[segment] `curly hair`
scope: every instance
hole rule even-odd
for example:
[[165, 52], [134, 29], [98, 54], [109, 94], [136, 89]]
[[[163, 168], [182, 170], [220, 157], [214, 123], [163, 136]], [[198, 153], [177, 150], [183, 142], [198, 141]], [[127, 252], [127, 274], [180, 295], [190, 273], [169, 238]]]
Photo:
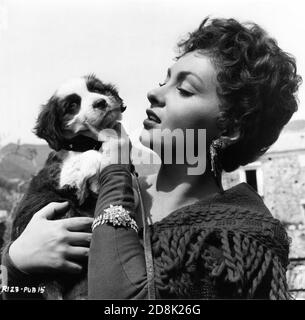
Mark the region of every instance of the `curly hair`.
[[302, 78], [297, 74], [295, 58], [281, 50], [278, 46], [276, 40], [268, 36], [264, 30], [255, 23], [246, 23], [242, 24], [233, 19], [212, 19], [206, 18], [200, 25], [198, 29], [188, 35], [188, 38], [183, 40], [178, 43], [179, 54], [178, 59], [187, 53], [197, 50], [203, 54], [208, 55], [216, 68], [217, 72], [217, 92], [220, 99], [220, 114], [217, 120], [217, 124], [223, 136], [230, 136], [239, 131], [239, 137], [232, 143], [220, 151], [219, 158], [224, 171], [232, 171], [255, 160], [265, 152], [277, 139], [282, 129], [297, 109], [297, 101], [296, 94]]

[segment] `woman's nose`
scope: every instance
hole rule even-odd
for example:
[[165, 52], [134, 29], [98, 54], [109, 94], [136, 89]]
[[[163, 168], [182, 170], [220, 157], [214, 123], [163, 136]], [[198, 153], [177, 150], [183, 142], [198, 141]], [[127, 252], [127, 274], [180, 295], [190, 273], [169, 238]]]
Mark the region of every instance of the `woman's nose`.
[[147, 93], [147, 97], [150, 102], [152, 106], [157, 106], [162, 107], [165, 105], [164, 98], [164, 94], [161, 89], [161, 87], [159, 87], [151, 90]]

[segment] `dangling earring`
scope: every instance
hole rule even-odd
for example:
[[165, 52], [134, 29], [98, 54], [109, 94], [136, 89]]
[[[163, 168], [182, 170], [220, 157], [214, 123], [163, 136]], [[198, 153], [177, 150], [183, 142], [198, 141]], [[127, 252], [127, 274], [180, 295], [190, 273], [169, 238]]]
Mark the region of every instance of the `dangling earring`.
[[213, 140], [210, 146], [210, 154], [211, 170], [219, 186], [222, 188], [221, 183], [221, 176], [222, 168], [220, 158], [220, 152], [233, 143], [238, 139], [239, 135], [236, 135], [236, 137], [231, 137], [223, 136], [220, 138]]
[[213, 174], [217, 181], [218, 181], [221, 176], [221, 173], [222, 169], [219, 157], [220, 150], [222, 149], [224, 145], [224, 141], [222, 139], [218, 138], [218, 139], [213, 140], [210, 146], [210, 154], [211, 170], [213, 173]]

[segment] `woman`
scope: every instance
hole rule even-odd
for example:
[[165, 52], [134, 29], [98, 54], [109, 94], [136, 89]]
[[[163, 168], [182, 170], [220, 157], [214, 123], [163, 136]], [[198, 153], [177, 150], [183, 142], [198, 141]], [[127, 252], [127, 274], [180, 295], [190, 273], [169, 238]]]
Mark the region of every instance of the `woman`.
[[[289, 243], [285, 231], [279, 222], [273, 218], [259, 196], [247, 184], [241, 184], [223, 192], [221, 185], [221, 170], [231, 171], [254, 160], [261, 155], [276, 141], [280, 132], [297, 108], [295, 95], [300, 79], [297, 75], [294, 59], [282, 51], [272, 39], [259, 27], [253, 24], [243, 25], [232, 19], [206, 19], [195, 32], [179, 44], [180, 53], [175, 64], [169, 69], [165, 82], [147, 94], [152, 108], [159, 120], [152, 125], [146, 125], [141, 135], [141, 141], [145, 146], [158, 145], [162, 162], [159, 172], [155, 175], [139, 178], [143, 205], [136, 206], [132, 190], [132, 177], [130, 165], [118, 162], [114, 140], [105, 141], [103, 148], [109, 148], [113, 157], [113, 162], [102, 171], [100, 179], [101, 188], [95, 213], [89, 259], [89, 298], [95, 299], [168, 298], [242, 298], [285, 299], [289, 298], [285, 272], [288, 262]], [[198, 175], [188, 175], [188, 169], [195, 166], [184, 159], [183, 164], [167, 164], [164, 160], [164, 153], [170, 148], [175, 152], [178, 147], [170, 137], [169, 132], [178, 129], [184, 133], [193, 128], [198, 137], [201, 128], [206, 129], [206, 144], [211, 152], [197, 154], [205, 163], [205, 171]], [[16, 248], [21, 246], [17, 238], [10, 253], [13, 261], [17, 260]], [[151, 220], [149, 228], [141, 218], [141, 208]], [[200, 152], [201, 146], [194, 140], [191, 147]], [[120, 140], [123, 147], [129, 143], [125, 135]], [[31, 229], [27, 233], [30, 240]], [[19, 268], [23, 264], [19, 258]]]
[[[169, 69], [165, 82], [147, 94], [152, 109], [159, 118], [159, 123], [150, 128], [146, 127], [141, 136], [142, 143], [150, 147], [152, 141], [161, 145], [165, 152], [169, 146], [162, 142], [161, 136], [151, 131], [158, 129], [180, 130], [205, 128], [207, 132], [206, 143], [211, 148], [210, 163], [206, 162], [206, 171], [200, 175], [187, 175], [188, 164], [166, 164], [160, 152], [162, 163], [158, 174], [142, 181], [144, 208], [151, 214], [152, 252], [154, 267], [154, 280], [156, 298], [260, 298], [285, 299], [289, 297], [284, 273], [288, 262], [288, 240], [284, 229], [272, 216], [259, 197], [248, 185], [242, 184], [224, 192], [220, 184], [221, 169], [231, 171], [254, 160], [269, 148], [298, 107], [294, 96], [299, 80], [296, 72], [294, 60], [278, 48], [274, 40], [268, 37], [262, 29], [255, 25], [242, 25], [233, 19], [217, 20], [205, 20], [196, 31], [178, 45], [181, 51], [176, 63]], [[101, 192], [95, 215], [105, 222], [94, 229], [89, 258], [89, 298], [146, 298], [151, 272], [145, 268], [144, 254], [140, 241], [132, 228], [115, 228], [107, 211], [110, 205], [121, 204], [134, 219], [138, 220], [131, 200], [130, 179], [128, 167], [114, 165], [104, 169], [101, 179]], [[115, 186], [116, 193], [110, 187]]]

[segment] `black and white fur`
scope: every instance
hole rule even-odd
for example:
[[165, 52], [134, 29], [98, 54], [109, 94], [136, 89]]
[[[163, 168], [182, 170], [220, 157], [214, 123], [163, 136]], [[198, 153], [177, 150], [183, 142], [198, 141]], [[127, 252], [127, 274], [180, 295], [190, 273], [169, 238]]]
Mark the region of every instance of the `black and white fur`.
[[[67, 214], [59, 218], [78, 216], [93, 216], [98, 191], [98, 176], [104, 166], [103, 155], [99, 150], [101, 143], [92, 131], [92, 127], [98, 132], [106, 128], [112, 128], [122, 116], [122, 112], [126, 109], [116, 89], [113, 85], [103, 83], [93, 75], [69, 80], [61, 86], [43, 107], [38, 117], [35, 132], [37, 136], [46, 140], [51, 148], [56, 150], [49, 155], [44, 167], [32, 180], [28, 189], [16, 211], [11, 234], [12, 242], [22, 233], [34, 214], [50, 202], [70, 201], [70, 209]], [[86, 298], [87, 293], [86, 264], [83, 273], [79, 276], [50, 277], [45, 276], [46, 298], [54, 299], [61, 298], [65, 299]]]

